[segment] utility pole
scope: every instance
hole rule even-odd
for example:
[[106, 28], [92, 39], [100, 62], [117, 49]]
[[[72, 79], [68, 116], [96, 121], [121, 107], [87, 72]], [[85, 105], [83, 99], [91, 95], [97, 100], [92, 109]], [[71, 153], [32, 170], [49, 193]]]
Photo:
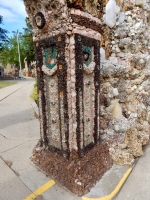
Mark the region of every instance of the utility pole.
[[18, 53], [19, 61], [19, 66], [20, 68], [19, 73], [19, 77], [22, 78], [22, 68], [21, 64], [20, 51], [19, 38], [19, 33], [21, 36], [22, 32], [21, 34], [17, 29], [16, 33], [15, 31], [12, 31], [17, 37]]

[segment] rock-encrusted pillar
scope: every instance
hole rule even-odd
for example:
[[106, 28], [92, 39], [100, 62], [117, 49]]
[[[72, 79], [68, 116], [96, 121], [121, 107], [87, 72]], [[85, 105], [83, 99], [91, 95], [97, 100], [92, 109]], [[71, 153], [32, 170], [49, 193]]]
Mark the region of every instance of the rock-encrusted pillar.
[[100, 77], [100, 40], [102, 31], [101, 26], [101, 21], [96, 17], [86, 11], [86, 2], [81, 1], [79, 5], [61, 0], [56, 1], [36, 0], [37, 1], [24, 0], [27, 12], [33, 27], [35, 48], [36, 54], [38, 85], [41, 138], [39, 145], [42, 148], [36, 148], [33, 157], [33, 161], [49, 174], [56, 178], [60, 183], [75, 193], [81, 195], [89, 190], [112, 164], [107, 148], [101, 144], [99, 126], [99, 109]]

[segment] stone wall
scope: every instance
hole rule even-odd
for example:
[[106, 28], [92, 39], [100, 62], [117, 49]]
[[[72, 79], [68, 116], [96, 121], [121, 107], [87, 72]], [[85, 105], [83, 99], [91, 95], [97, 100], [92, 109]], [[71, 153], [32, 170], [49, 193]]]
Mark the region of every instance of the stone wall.
[[150, 3], [146, 3], [146, 1], [137, 0], [133, 1], [118, 1], [121, 10], [116, 17], [116, 24], [111, 28], [105, 24], [105, 17], [103, 23], [104, 36], [103, 47], [106, 52], [106, 59], [101, 60], [101, 87], [100, 102], [101, 108], [100, 126], [101, 138], [108, 143], [110, 153], [115, 163], [120, 164], [131, 164], [134, 162], [134, 158], [143, 155], [142, 146], [147, 144], [149, 141], [149, 130], [150, 102], [149, 87], [150, 83], [149, 79], [150, 75], [150, 65], [149, 61], [150, 59], [149, 52], [150, 48], [149, 43], [150, 38], [149, 36], [150, 30], [149, 25], [150, 7]]

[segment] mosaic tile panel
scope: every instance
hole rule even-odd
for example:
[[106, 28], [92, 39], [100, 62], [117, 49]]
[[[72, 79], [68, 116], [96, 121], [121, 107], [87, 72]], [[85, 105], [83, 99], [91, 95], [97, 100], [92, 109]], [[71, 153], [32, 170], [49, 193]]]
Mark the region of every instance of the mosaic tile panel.
[[39, 109], [40, 123], [40, 134], [43, 141], [44, 138], [44, 134], [43, 125], [43, 121], [42, 108], [42, 100], [41, 96], [43, 96], [39, 93], [38, 97], [39, 105]]
[[58, 93], [55, 91], [58, 91], [58, 81], [57, 74], [53, 76], [51, 76], [46, 78], [47, 92], [47, 97], [48, 113], [48, 131], [49, 145], [51, 145], [57, 148], [61, 149], [61, 145], [60, 130], [60, 123], [59, 108], [59, 104]]
[[84, 145], [86, 146], [90, 144], [90, 143], [94, 143], [94, 136], [93, 138], [94, 132], [94, 118], [95, 112], [94, 114], [95, 106], [95, 99], [94, 82], [94, 73], [88, 75], [84, 73], [84, 100], [83, 98], [84, 104]]
[[90, 66], [89, 65], [92, 61], [93, 54], [92, 47], [84, 45], [82, 45], [82, 50], [83, 62], [86, 66]]
[[84, 122], [83, 124], [84, 119], [84, 115], [83, 102], [84, 104], [83, 99], [82, 92], [80, 92], [79, 97], [80, 112], [80, 148], [83, 149], [84, 145]]
[[62, 35], [57, 35], [52, 37], [41, 40], [35, 43], [36, 54], [37, 60], [38, 80], [40, 83], [38, 86], [43, 92], [41, 99], [42, 108], [41, 108], [40, 112], [43, 117], [43, 125], [41, 125], [41, 129], [43, 126], [44, 138], [44, 143], [50, 151], [58, 153], [67, 159], [69, 155], [69, 140], [68, 142], [69, 135], [68, 130], [69, 132], [69, 126], [68, 119], [69, 121], [68, 113], [67, 90], [67, 79], [66, 81], [67, 73], [67, 65], [65, 61], [65, 34], [60, 34]]
[[99, 46], [99, 41], [96, 40], [88, 37], [77, 34], [75, 34], [75, 54], [76, 76], [76, 83], [77, 101], [76, 105], [77, 113], [77, 141], [78, 145], [79, 155], [81, 157], [92, 148], [93, 148], [95, 144], [98, 144], [100, 139], [99, 136], [99, 124], [98, 126], [99, 112], [98, 102], [99, 96], [98, 98], [100, 87], [100, 83], [99, 79], [100, 75], [99, 63], [100, 59], [99, 50], [100, 44]]
[[44, 55], [45, 57], [45, 63], [48, 68], [51, 69], [57, 64], [57, 47], [53, 45], [53, 46], [50, 47], [45, 49]]
[[67, 129], [64, 116], [64, 96], [63, 92], [60, 92], [60, 117], [61, 131], [61, 138], [62, 144], [62, 148], [65, 152], [67, 149], [66, 141], [65, 130]]
[[[36, 63], [42, 63], [38, 66], [41, 66], [39, 74], [41, 82], [39, 86], [43, 85], [41, 89], [47, 91], [42, 94], [42, 103], [43, 123], [44, 141], [47, 141], [47, 144], [50, 151], [57, 152], [63, 156], [68, 158], [70, 151], [75, 150], [77, 151], [79, 156], [81, 157], [92, 148], [95, 144], [99, 143], [99, 127], [98, 123], [99, 115], [98, 101], [99, 87], [99, 75], [100, 77], [99, 68], [99, 41], [77, 34], [73, 37], [70, 38], [71, 45], [68, 51], [71, 60], [65, 59], [66, 54], [64, 53], [67, 48], [66, 38], [64, 34], [45, 39], [39, 41], [36, 47], [38, 51], [39, 56]], [[47, 65], [49, 58], [49, 68]], [[71, 64], [69, 69], [67, 64]], [[68, 131], [72, 129], [72, 133]], [[69, 101], [71, 105], [68, 104]], [[67, 82], [70, 81], [70, 84]]]

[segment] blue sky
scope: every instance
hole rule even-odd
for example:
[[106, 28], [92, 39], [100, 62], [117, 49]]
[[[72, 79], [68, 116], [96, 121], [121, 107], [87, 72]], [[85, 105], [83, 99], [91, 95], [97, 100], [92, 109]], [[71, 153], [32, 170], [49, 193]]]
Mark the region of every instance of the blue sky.
[[12, 36], [12, 31], [16, 31], [17, 29], [21, 32], [23, 32], [23, 28], [26, 27], [25, 21], [25, 17], [27, 16], [24, 5], [23, 0], [0, 0], [0, 15], [4, 16], [3, 17], [3, 25], [1, 24], [0, 26], [4, 29], [8, 30], [11, 33], [7, 34], [9, 37]]

